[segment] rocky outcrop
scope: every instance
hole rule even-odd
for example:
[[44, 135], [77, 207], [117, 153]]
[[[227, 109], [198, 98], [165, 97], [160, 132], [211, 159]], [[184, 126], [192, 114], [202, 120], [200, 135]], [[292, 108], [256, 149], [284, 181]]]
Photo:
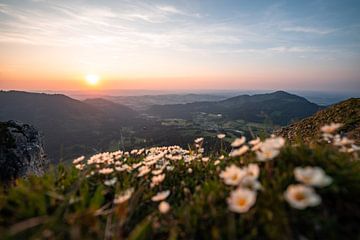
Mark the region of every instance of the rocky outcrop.
[[25, 177], [29, 175], [42, 175], [48, 166], [48, 161], [44, 151], [42, 137], [36, 129], [30, 125], [12, 121], [0, 122], [0, 181], [6, 183], [10, 182], [15, 179], [21, 177]]
[[360, 142], [360, 98], [353, 98], [346, 100], [320, 111], [308, 118], [307, 118], [283, 128], [275, 132], [276, 135], [282, 136], [286, 138], [291, 142], [301, 141], [304, 142], [310, 142], [317, 139], [320, 135], [320, 129], [322, 125], [328, 124], [332, 122], [338, 123], [342, 123], [343, 125], [340, 129], [340, 134], [348, 137], [356, 141], [358, 145]]

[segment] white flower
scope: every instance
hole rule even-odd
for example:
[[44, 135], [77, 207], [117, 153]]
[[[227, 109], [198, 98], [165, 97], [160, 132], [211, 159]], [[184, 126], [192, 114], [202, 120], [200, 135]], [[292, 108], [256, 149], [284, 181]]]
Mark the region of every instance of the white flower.
[[253, 146], [254, 146], [260, 143], [261, 142], [259, 137], [257, 137], [257, 138], [250, 141], [249, 144]]
[[114, 185], [117, 181], [117, 177], [115, 177], [109, 180], [105, 180], [104, 183], [106, 186], [110, 186]]
[[283, 147], [285, 143], [285, 139], [282, 137], [271, 137], [273, 138], [269, 138], [264, 141], [261, 147], [261, 148], [265, 147], [263, 148], [272, 148], [279, 149]]
[[216, 167], [219, 163], [220, 165], [220, 160], [216, 160], [214, 163], [214, 164]]
[[153, 176], [151, 180], [152, 181], [151, 183], [151, 187], [157, 186], [158, 185], [162, 182], [164, 181], [166, 175], [164, 174], [159, 174], [161, 175]]
[[235, 148], [239, 147], [243, 144], [245, 143], [246, 139], [243, 135], [241, 138], [236, 138], [231, 144], [231, 146]]
[[262, 143], [258, 143], [262, 145], [260, 145], [258, 151], [256, 151], [257, 159], [260, 161], [265, 161], [270, 160], [276, 157], [280, 152], [280, 150], [279, 149], [283, 147], [285, 143], [285, 139], [281, 137], [273, 137], [267, 139]]
[[255, 203], [256, 201], [256, 192], [252, 191], [248, 189], [238, 188], [238, 189], [230, 193], [230, 197], [227, 199], [228, 205], [230, 210], [234, 212], [241, 213], [247, 212]]
[[343, 137], [341, 138], [334, 138], [334, 143], [332, 143], [336, 146], [342, 146], [351, 145], [355, 142], [354, 141], [347, 138], [348, 137]]
[[222, 139], [226, 137], [226, 135], [224, 134], [218, 134], [217, 137], [218, 139]]
[[169, 202], [168, 204], [166, 201], [162, 201], [159, 205], [158, 208], [160, 212], [160, 213], [165, 214], [168, 212], [169, 212], [170, 208]]
[[73, 164], [77, 164], [83, 161], [85, 158], [86, 157], [83, 156], [79, 157], [73, 160]]
[[222, 155], [219, 157], [219, 160], [223, 160], [225, 157], [226, 156]]
[[76, 164], [75, 167], [76, 169], [83, 170], [85, 166], [85, 164]]
[[241, 181], [239, 186], [242, 188], [247, 188], [254, 191], [259, 190], [262, 188], [262, 187], [259, 181], [254, 178], [250, 176], [245, 176]]
[[132, 195], [134, 191], [134, 188], [129, 188], [131, 189], [128, 189], [121, 194], [116, 197], [113, 202], [115, 203], [113, 204], [120, 204], [125, 202], [129, 200]]
[[318, 167], [312, 167], [308, 166], [308, 167], [301, 168], [303, 167], [297, 167], [294, 169], [294, 173], [296, 180], [303, 183], [307, 185], [319, 187], [323, 187], [328, 185], [331, 184], [332, 180], [329, 176], [327, 176], [323, 170], [324, 169], [322, 169]]
[[161, 169], [155, 170], [152, 171], [153, 176], [154, 175], [158, 175], [162, 173], [163, 171], [162, 167]]
[[121, 172], [129, 169], [129, 166], [126, 164], [121, 165], [123, 166], [115, 166], [115, 170]]
[[192, 168], [188, 168], [187, 172], [188, 170], [188, 173], [192, 174], [191, 173], [193, 172]]
[[202, 143], [204, 139], [205, 138], [197, 138], [193, 141], [197, 144]]
[[149, 173], [151, 170], [149, 167], [145, 166], [141, 167], [139, 170], [139, 175], [138, 173], [137, 177], [141, 177]]
[[344, 125], [340, 123], [332, 123], [328, 125], [323, 125], [325, 126], [321, 127], [321, 131], [324, 133], [328, 133], [330, 134], [334, 132], [342, 126]]
[[319, 205], [321, 203], [321, 199], [319, 195], [316, 194], [313, 188], [300, 184], [296, 184], [298, 185], [289, 185], [285, 193], [284, 192], [284, 196], [288, 203], [294, 208], [301, 209], [305, 209], [306, 207], [315, 206]]
[[209, 157], [203, 157], [202, 160], [204, 162], [208, 162], [209, 161]]
[[246, 168], [245, 166], [246, 174], [246, 175], [254, 179], [257, 179], [259, 175], [260, 171], [259, 165], [251, 163], [253, 164], [249, 164]]
[[220, 173], [220, 177], [224, 180], [225, 184], [230, 185], [239, 185], [239, 184], [244, 176], [246, 175], [246, 171], [243, 170], [234, 165], [228, 166], [225, 170]]
[[153, 202], [161, 201], [165, 200], [170, 194], [170, 190], [165, 190], [167, 191], [160, 192], [156, 194], [156, 195], [151, 198]]
[[252, 145], [251, 151], [257, 151], [261, 148], [262, 144], [262, 142], [259, 142], [259, 143], [253, 146]]
[[105, 175], [110, 174], [114, 171], [113, 168], [102, 168], [104, 169], [100, 169], [99, 172], [100, 174], [104, 174]]
[[250, 148], [246, 145], [243, 146], [237, 149], [233, 149], [229, 154], [230, 157], [235, 157], [240, 156], [247, 152], [249, 149]]

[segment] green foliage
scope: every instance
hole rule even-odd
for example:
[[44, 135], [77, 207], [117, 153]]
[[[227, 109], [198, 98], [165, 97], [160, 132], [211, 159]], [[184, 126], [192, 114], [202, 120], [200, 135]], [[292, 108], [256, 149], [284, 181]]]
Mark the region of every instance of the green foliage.
[[[256, 203], [248, 212], [240, 214], [229, 211], [226, 200], [232, 188], [225, 185], [219, 177], [219, 171], [233, 163], [240, 166], [256, 161], [253, 152], [240, 158], [225, 158], [218, 166], [214, 164], [215, 157], [208, 162], [194, 161], [190, 164], [193, 173], [188, 172], [188, 166], [181, 160], [174, 163], [174, 170], [166, 173], [166, 179], [161, 185], [153, 188], [149, 188], [149, 177], [139, 178], [134, 174], [123, 172], [115, 172], [118, 182], [113, 186], [107, 186], [102, 183], [110, 176], [93, 175], [88, 177], [89, 172], [67, 167], [60, 166], [41, 177], [31, 177], [26, 180], [18, 180], [15, 187], [0, 192], [0, 239], [37, 239], [41, 238], [60, 239], [116, 239], [120, 238], [139, 239], [298, 239], [359, 239], [360, 233], [358, 226], [360, 219], [360, 163], [357, 158], [341, 152], [328, 145], [309, 146], [300, 144], [295, 146], [286, 146], [278, 157], [271, 162], [259, 163], [261, 171], [259, 179], [263, 188], [258, 194]], [[292, 208], [284, 199], [283, 194], [288, 185], [296, 183], [293, 172], [296, 166], [320, 166], [333, 179], [333, 183], [328, 187], [316, 189], [323, 201], [319, 206], [300, 210]], [[158, 210], [158, 205], [150, 200], [156, 193], [168, 189], [172, 192], [167, 200], [171, 206], [170, 212], [162, 215]], [[119, 205], [112, 204], [116, 195], [132, 187], [136, 190], [129, 201]], [[138, 162], [141, 159], [129, 158], [127, 164]]]

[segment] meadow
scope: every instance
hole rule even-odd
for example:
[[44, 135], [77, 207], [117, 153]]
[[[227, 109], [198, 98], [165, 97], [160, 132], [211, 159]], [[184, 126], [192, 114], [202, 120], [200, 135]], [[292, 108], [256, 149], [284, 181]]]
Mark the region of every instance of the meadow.
[[0, 195], [0, 239], [358, 239], [360, 235], [358, 224], [360, 220], [360, 174], [359, 148], [351, 140], [336, 134], [336, 130], [341, 125], [331, 124], [322, 128], [322, 136], [308, 145], [303, 143], [288, 144], [283, 138], [274, 136], [264, 139], [256, 139], [248, 140], [244, 137], [235, 139], [231, 144], [231, 152], [225, 151], [225, 134], [219, 134], [218, 139], [221, 149], [205, 154], [203, 149], [204, 139], [199, 137], [186, 149], [176, 146], [158, 147], [137, 149], [127, 152], [119, 151], [102, 153], [86, 157], [82, 156], [74, 160], [72, 166], [60, 165], [49, 170], [47, 174], [40, 177], [32, 176], [27, 179], [19, 179], [10, 186], [3, 186]]

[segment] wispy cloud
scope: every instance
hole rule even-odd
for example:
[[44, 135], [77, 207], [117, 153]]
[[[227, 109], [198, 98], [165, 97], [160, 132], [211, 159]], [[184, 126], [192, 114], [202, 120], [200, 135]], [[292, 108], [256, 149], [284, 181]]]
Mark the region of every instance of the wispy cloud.
[[285, 27], [281, 29], [282, 31], [291, 32], [308, 33], [314, 34], [325, 35], [336, 31], [336, 29], [323, 29], [310, 27], [298, 26], [294, 26], [292, 27]]

